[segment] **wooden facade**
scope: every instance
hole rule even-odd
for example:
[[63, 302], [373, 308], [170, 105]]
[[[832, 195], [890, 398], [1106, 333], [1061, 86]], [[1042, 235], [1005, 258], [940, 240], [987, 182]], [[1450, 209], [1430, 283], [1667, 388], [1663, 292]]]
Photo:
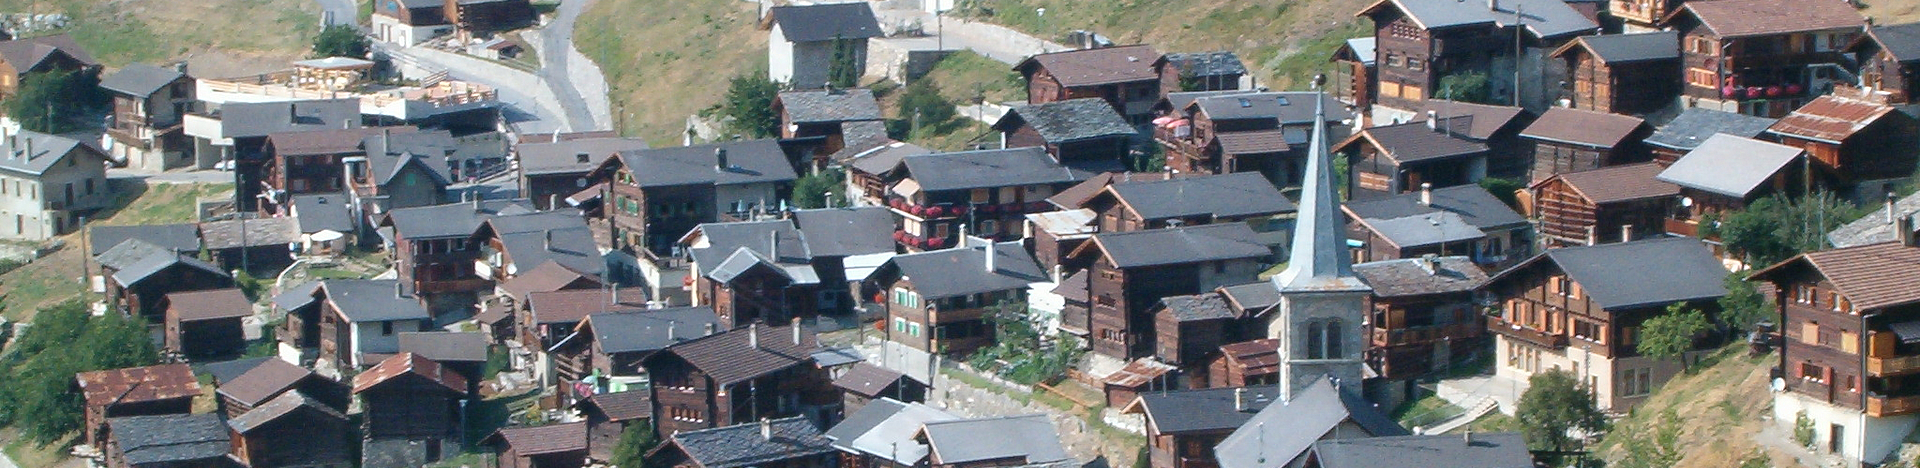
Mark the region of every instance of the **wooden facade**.
[[[757, 375], [743, 376], [727, 369], [703, 367], [695, 361], [707, 362], [710, 358], [689, 359], [687, 355], [706, 352], [704, 347], [759, 347], [762, 351], [735, 360], [774, 360], [791, 359], [770, 356], [770, 351], [788, 353], [813, 343], [791, 346], [783, 342], [793, 332], [790, 327], [750, 326], [670, 347], [647, 357], [641, 363], [651, 381], [654, 422], [658, 435], [728, 426], [771, 418], [810, 415], [814, 408], [837, 405], [839, 397], [825, 371], [803, 357], [784, 366], [740, 362], [712, 363], [708, 366], [726, 366], [775, 367]], [[759, 336], [754, 339], [741, 338], [750, 334]]]
[[[885, 294], [887, 315], [885, 336], [889, 340], [924, 352], [958, 356], [970, 355], [973, 351], [991, 344], [995, 338], [993, 325], [987, 320], [993, 311], [1004, 304], [1017, 303], [1024, 299], [1025, 288], [985, 292], [957, 297], [927, 299], [914, 287], [915, 279], [894, 275], [888, 275], [878, 280]], [[918, 281], [940, 281], [936, 278], [920, 278]]]
[[1366, 352], [1366, 360], [1383, 378], [1397, 380], [1415, 378], [1439, 371], [1444, 371], [1475, 358], [1486, 348], [1489, 341], [1483, 315], [1478, 312], [1471, 290], [1394, 298], [1371, 297], [1368, 306], [1373, 318], [1368, 323], [1369, 345]]
[[1646, 192], [1641, 196], [1617, 199], [1597, 199], [1585, 193], [1566, 177], [1556, 176], [1532, 185], [1529, 190], [1532, 199], [1530, 217], [1538, 220], [1538, 233], [1551, 245], [1589, 245], [1627, 241], [1661, 233], [1675, 206], [1674, 197], [1680, 192], [1677, 186], [1652, 180], [1654, 171], [1645, 174], [1646, 180], [1632, 183], [1658, 185], [1662, 187]]
[[231, 437], [233, 445], [231, 457], [247, 468], [342, 468], [353, 466], [349, 426], [347, 418], [339, 413], [303, 405], [262, 425], [250, 427], [247, 431], [233, 430]]
[[1839, 408], [1878, 418], [1920, 413], [1920, 348], [1912, 343], [1913, 325], [1920, 316], [1920, 306], [1911, 301], [1912, 291], [1879, 289], [1878, 285], [1911, 280], [1910, 271], [1897, 269], [1920, 254], [1910, 220], [1901, 219], [1896, 228], [1904, 231], [1898, 241], [1808, 253], [1757, 271], [1751, 279], [1773, 285], [1772, 300], [1781, 317], [1782, 345], [1777, 375], [1786, 381], [1786, 391]]
[[[1570, 101], [1573, 107], [1601, 112], [1634, 115], [1650, 114], [1670, 106], [1679, 92], [1680, 82], [1675, 78], [1681, 76], [1678, 57], [1624, 61], [1609, 61], [1583, 45], [1584, 37], [1562, 47], [1556, 54], [1568, 69], [1572, 84]], [[1614, 0], [1613, 4], [1618, 5], [1639, 2], [1662, 2], [1667, 0]], [[1646, 33], [1670, 38], [1666, 33]], [[1666, 39], [1671, 52], [1673, 39]]]
[[[1708, 2], [1690, 2], [1679, 6], [1668, 18], [1664, 26], [1681, 34], [1682, 78], [1681, 102], [1688, 107], [1704, 107], [1750, 115], [1779, 118], [1843, 81], [1831, 71], [1834, 67], [1851, 68], [1843, 50], [1861, 32], [1864, 21], [1857, 14], [1848, 22], [1841, 11], [1810, 12], [1827, 9], [1852, 11], [1850, 5], [1778, 0], [1757, 0], [1702, 7]], [[1730, 24], [1747, 23], [1746, 15], [1802, 16], [1804, 21], [1787, 23], [1787, 27], [1770, 26], [1727, 36], [1713, 30], [1702, 17]]]

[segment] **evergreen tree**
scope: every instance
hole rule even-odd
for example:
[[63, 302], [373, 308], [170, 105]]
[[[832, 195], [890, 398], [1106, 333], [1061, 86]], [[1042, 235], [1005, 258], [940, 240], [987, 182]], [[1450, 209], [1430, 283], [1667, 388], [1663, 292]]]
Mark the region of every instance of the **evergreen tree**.
[[620, 439], [614, 450], [609, 463], [616, 468], [648, 468], [644, 458], [646, 454], [654, 449], [660, 443], [651, 426], [643, 421], [627, 425], [623, 431]]
[[732, 119], [729, 128], [730, 132], [741, 137], [755, 139], [772, 137], [778, 134], [779, 117], [773, 111], [773, 103], [780, 90], [780, 85], [766, 79], [764, 71], [736, 76], [730, 80], [728, 89], [719, 109], [721, 115]]

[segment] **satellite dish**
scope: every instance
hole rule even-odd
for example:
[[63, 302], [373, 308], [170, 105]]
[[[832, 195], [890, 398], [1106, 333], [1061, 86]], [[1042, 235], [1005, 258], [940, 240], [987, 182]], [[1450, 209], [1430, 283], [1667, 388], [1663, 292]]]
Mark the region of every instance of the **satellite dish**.
[[1680, 202], [1681, 206], [1686, 207], [1692, 207], [1694, 202], [1690, 197], [1681, 197]]
[[1785, 390], [1786, 386], [1786, 381], [1782, 378], [1776, 377], [1771, 380], [1769, 387], [1774, 392], [1781, 392]]

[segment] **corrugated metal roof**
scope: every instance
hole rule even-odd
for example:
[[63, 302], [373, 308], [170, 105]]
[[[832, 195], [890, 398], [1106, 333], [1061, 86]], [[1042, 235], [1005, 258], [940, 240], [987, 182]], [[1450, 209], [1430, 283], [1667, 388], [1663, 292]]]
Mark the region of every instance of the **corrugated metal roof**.
[[1841, 142], [1851, 137], [1856, 133], [1894, 110], [1891, 106], [1869, 101], [1832, 95], [1827, 95], [1817, 98], [1782, 118], [1767, 130], [1771, 133], [1835, 143]]

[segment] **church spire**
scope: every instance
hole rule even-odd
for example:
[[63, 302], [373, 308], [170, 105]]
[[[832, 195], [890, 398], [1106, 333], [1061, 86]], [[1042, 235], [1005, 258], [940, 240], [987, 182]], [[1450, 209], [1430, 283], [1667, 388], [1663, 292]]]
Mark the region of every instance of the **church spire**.
[[1274, 285], [1283, 292], [1301, 290], [1340, 291], [1367, 288], [1352, 271], [1339, 209], [1339, 201], [1332, 172], [1324, 106], [1324, 93], [1316, 92], [1314, 127], [1308, 152], [1299, 208], [1291, 244], [1291, 249], [1287, 268], [1272, 278]]

